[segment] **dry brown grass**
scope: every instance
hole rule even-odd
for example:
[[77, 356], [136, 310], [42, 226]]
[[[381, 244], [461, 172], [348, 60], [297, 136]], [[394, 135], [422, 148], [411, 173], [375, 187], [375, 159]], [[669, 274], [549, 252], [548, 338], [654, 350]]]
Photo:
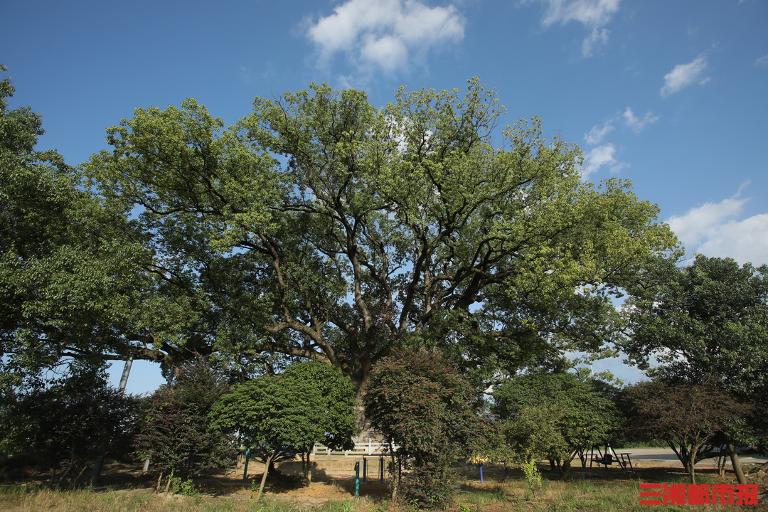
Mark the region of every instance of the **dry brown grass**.
[[[356, 499], [351, 497], [351, 480], [335, 480], [326, 482], [314, 482], [310, 487], [286, 488], [275, 487], [264, 501], [256, 503], [251, 492], [234, 482], [218, 487], [213, 482], [203, 491], [216, 494], [191, 497], [156, 495], [146, 488], [97, 491], [54, 491], [42, 488], [34, 489], [21, 486], [0, 488], [0, 510], [34, 512], [45, 510], [68, 512], [82, 511], [93, 512], [173, 511], [206, 512], [380, 512], [391, 510], [376, 482], [363, 485], [363, 493], [371, 496]], [[481, 484], [470, 468], [459, 486], [459, 492], [452, 510], [466, 512], [495, 512], [520, 510], [536, 512], [554, 510], [567, 512], [586, 511], [602, 512], [625, 511], [647, 512], [659, 508], [639, 505], [639, 481], [672, 482], [686, 482], [686, 476], [680, 471], [666, 468], [644, 469], [634, 475], [612, 470], [607, 471], [599, 470], [585, 474], [575, 471], [568, 480], [545, 479], [543, 487], [534, 494], [516, 471], [505, 476], [500, 468], [488, 469], [486, 482]], [[702, 473], [701, 483], [721, 482], [714, 473]], [[726, 506], [693, 507], [697, 510], [717, 511], [730, 510]], [[663, 507], [666, 510], [692, 511], [691, 506]], [[742, 507], [741, 510], [768, 510], [768, 505], [762, 504], [757, 507]], [[767, 482], [760, 482], [762, 490]]]

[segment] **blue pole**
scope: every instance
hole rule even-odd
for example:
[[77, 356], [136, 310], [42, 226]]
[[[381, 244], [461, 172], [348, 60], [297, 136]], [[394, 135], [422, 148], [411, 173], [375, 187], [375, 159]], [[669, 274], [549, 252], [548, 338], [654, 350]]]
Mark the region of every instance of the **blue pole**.
[[484, 467], [483, 463], [479, 463], [481, 464], [478, 464], [479, 470], [480, 483], [484, 483]]
[[354, 488], [354, 493], [355, 497], [359, 497], [359, 489], [360, 485], [359, 472], [360, 466], [359, 462], [356, 462], [354, 467], [355, 471]]

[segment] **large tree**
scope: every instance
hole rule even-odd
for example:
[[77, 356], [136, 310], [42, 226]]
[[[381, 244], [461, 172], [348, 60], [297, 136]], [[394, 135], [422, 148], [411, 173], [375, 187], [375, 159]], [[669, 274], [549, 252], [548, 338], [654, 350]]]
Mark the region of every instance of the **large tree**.
[[615, 316], [609, 298], [636, 279], [646, 265], [676, 243], [667, 226], [656, 222], [658, 208], [635, 197], [625, 182], [611, 180], [597, 187], [580, 179], [580, 150], [559, 140], [547, 141], [536, 120], [505, 130], [501, 139], [495, 129], [501, 110], [495, 97], [472, 80], [463, 96], [456, 91], [399, 91], [393, 103], [376, 109], [362, 92], [317, 85], [275, 100], [256, 98], [253, 113], [228, 128], [192, 99], [170, 109], [142, 109], [107, 132], [112, 150], [95, 155], [86, 167], [103, 197], [135, 215], [157, 252], [160, 271], [169, 281], [181, 276], [193, 283], [207, 282], [219, 322], [205, 335], [220, 350], [278, 353], [324, 360], [342, 368], [361, 389], [374, 362], [409, 340], [448, 348], [468, 370], [514, 369], [567, 348], [595, 349], [612, 333]]

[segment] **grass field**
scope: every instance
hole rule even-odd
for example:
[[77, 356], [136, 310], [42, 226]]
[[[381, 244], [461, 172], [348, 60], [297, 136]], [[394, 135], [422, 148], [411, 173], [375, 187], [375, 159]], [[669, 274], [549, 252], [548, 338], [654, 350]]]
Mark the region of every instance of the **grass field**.
[[[292, 512], [369, 512], [393, 510], [381, 489], [370, 483], [364, 486], [363, 493], [369, 495], [358, 498], [350, 497], [350, 483], [347, 479], [329, 482], [315, 482], [308, 486], [292, 489], [275, 487], [271, 493], [261, 501], [256, 501], [253, 494], [244, 487], [206, 488], [200, 496], [191, 497], [156, 494], [146, 487], [94, 490], [58, 491], [19, 485], [0, 487], [0, 510], [33, 512], [48, 510], [67, 512], [82, 511], [94, 512], [173, 511]], [[462, 512], [494, 512], [520, 510], [531, 511], [646, 511], [662, 507], [647, 507], [639, 504], [639, 481], [687, 482], [682, 472], [659, 469], [643, 471], [634, 477], [617, 471], [597, 472], [586, 475], [575, 472], [569, 480], [545, 480], [542, 488], [533, 495], [523, 479], [514, 474], [505, 479], [493, 474], [482, 484], [474, 479], [464, 479], [459, 482], [459, 491], [451, 510]], [[701, 474], [700, 483], [720, 483], [720, 479], [715, 474]], [[709, 511], [735, 510], [739, 507], [708, 506], [695, 508]], [[691, 506], [663, 507], [663, 510], [691, 510]], [[765, 504], [755, 507], [741, 507], [750, 510], [768, 510]]]

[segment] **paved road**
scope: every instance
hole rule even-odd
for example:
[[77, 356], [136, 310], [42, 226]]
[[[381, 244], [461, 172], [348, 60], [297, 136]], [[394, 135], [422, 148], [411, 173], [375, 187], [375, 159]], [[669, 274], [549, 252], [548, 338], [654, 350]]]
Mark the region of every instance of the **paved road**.
[[[641, 461], [646, 460], [679, 462], [678, 458], [670, 448], [661, 448], [638, 448], [616, 449], [616, 453], [630, 453], [633, 461], [636, 460]], [[744, 463], [763, 463], [768, 462], [768, 458], [764, 456], [755, 457], [751, 455], [747, 456], [740, 456], [740, 460]], [[699, 464], [715, 464], [715, 458], [702, 460]]]

